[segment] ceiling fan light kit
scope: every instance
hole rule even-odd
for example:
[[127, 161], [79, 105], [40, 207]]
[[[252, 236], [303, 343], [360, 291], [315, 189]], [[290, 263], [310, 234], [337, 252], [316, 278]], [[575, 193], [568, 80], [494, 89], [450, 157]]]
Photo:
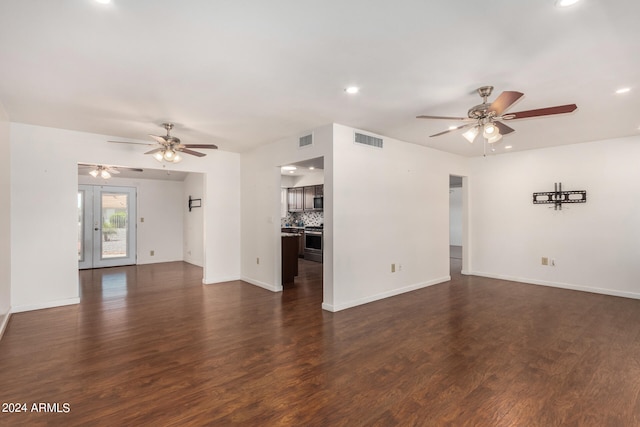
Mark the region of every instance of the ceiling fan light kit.
[[[570, 104], [505, 114], [506, 110], [513, 106], [524, 94], [516, 91], [504, 91], [491, 103], [486, 102], [493, 90], [493, 86], [483, 86], [477, 89], [479, 96], [483, 98], [483, 102], [469, 109], [466, 117], [455, 117], [424, 115], [416, 117], [423, 119], [434, 119], [463, 121], [469, 123], [455, 127], [451, 127], [445, 131], [430, 135], [430, 137], [439, 136], [462, 129], [470, 128], [461, 135], [472, 144], [481, 130], [485, 142], [493, 145], [501, 140], [503, 136], [516, 131], [502, 122], [503, 121], [570, 113], [577, 109], [576, 104]], [[495, 152], [495, 147], [490, 150]]]
[[160, 162], [179, 163], [182, 159], [181, 153], [192, 155], [198, 157], [203, 157], [207, 154], [190, 149], [192, 148], [207, 149], [217, 149], [218, 147], [213, 144], [185, 144], [181, 143], [180, 139], [171, 135], [170, 131], [175, 126], [171, 123], [163, 123], [162, 125], [166, 130], [167, 134], [163, 136], [148, 134], [157, 142], [149, 144], [125, 141], [108, 141], [114, 143], [121, 143], [154, 146], [156, 147], [144, 154], [152, 154], [155, 159]]

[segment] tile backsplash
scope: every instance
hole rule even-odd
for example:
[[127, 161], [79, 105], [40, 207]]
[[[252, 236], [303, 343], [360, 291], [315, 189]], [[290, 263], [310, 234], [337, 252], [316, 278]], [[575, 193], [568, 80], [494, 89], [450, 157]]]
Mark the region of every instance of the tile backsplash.
[[307, 211], [305, 212], [288, 212], [286, 217], [281, 218], [281, 227], [292, 226], [316, 226], [323, 225], [324, 222], [323, 211]]

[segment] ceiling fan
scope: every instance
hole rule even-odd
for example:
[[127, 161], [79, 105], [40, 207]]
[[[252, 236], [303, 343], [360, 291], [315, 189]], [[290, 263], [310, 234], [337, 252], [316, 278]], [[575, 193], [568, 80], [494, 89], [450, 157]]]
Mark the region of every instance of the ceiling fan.
[[218, 147], [213, 144], [185, 144], [181, 143], [180, 139], [169, 134], [174, 125], [171, 123], [163, 123], [162, 125], [166, 130], [167, 134], [163, 136], [149, 134], [150, 137], [156, 140], [157, 144], [151, 143], [148, 144], [128, 141], [109, 141], [107, 142], [157, 146], [144, 154], [153, 154], [153, 157], [160, 162], [165, 161], [173, 163], [179, 163], [182, 159], [179, 153], [183, 153], [193, 155], [199, 157], [203, 157], [207, 154], [192, 150], [190, 148], [209, 149], [217, 149]]
[[79, 163], [79, 169], [91, 169], [88, 173], [95, 178], [99, 176], [104, 179], [109, 179], [114, 174], [120, 174], [120, 170], [132, 171], [137, 172], [143, 172], [143, 169], [136, 168], [122, 167], [111, 166], [107, 165], [93, 164]]
[[503, 91], [492, 103], [488, 103], [487, 99], [493, 91], [493, 86], [484, 86], [477, 89], [478, 94], [483, 98], [483, 102], [468, 110], [468, 117], [454, 117], [421, 115], [416, 118], [429, 119], [439, 119], [469, 122], [429, 136], [434, 137], [464, 129], [469, 129], [462, 135], [472, 144], [479, 133], [481, 132], [487, 143], [493, 144], [499, 142], [503, 136], [516, 131], [502, 122], [520, 119], [553, 115], [574, 112], [577, 108], [576, 104], [570, 104], [504, 114], [510, 107], [525, 94], [514, 91]]

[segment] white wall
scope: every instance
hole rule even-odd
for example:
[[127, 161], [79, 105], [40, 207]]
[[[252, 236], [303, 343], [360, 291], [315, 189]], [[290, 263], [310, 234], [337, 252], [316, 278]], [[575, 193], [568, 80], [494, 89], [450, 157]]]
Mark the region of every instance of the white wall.
[[[339, 310], [449, 280], [449, 202], [449, 174], [467, 175], [466, 158], [385, 137], [383, 150], [353, 143], [353, 128], [336, 125], [334, 136], [333, 175], [333, 233], [334, 299], [332, 305], [324, 307], [330, 310]], [[391, 272], [391, 263], [396, 263], [396, 273]]]
[[[136, 188], [137, 208], [136, 234], [137, 250], [136, 256], [137, 264], [144, 264], [177, 261], [183, 260], [183, 182], [177, 181], [123, 178], [113, 177], [107, 180], [97, 179], [87, 175], [78, 175], [78, 184], [120, 186]], [[154, 256], [149, 255], [153, 249]], [[144, 222], [140, 221], [144, 217]]]
[[10, 193], [10, 172], [11, 168], [10, 155], [10, 137], [8, 117], [1, 102], [0, 105], [0, 151], [6, 155], [0, 156], [0, 338], [8, 321], [9, 314], [11, 307], [11, 225], [10, 208], [11, 204]]
[[[76, 196], [78, 181], [77, 162], [97, 163], [157, 169], [159, 164], [151, 157], [143, 155], [144, 149], [133, 145], [107, 143], [109, 136], [12, 123], [10, 127], [11, 153], [11, 227], [12, 231], [11, 292], [13, 311], [20, 311], [74, 303], [78, 302]], [[213, 201], [204, 207], [205, 223], [205, 248], [204, 283], [213, 283], [240, 278], [240, 195], [240, 156], [236, 153], [215, 151], [202, 158], [185, 157], [184, 161], [176, 165], [164, 165], [165, 169], [206, 173], [205, 199]]]
[[[514, 153], [472, 160], [471, 221], [471, 274], [630, 297], [640, 298], [640, 196], [640, 136]], [[554, 182], [562, 182], [563, 190], [587, 190], [587, 200], [585, 204], [564, 205], [562, 211], [555, 211], [547, 205], [532, 205], [532, 192], [553, 191]], [[555, 260], [555, 266], [541, 266], [541, 256]]]
[[449, 237], [450, 245], [458, 246], [462, 246], [463, 242], [462, 235], [463, 207], [463, 189], [460, 187], [450, 188], [449, 205], [449, 231], [450, 229]]
[[202, 199], [204, 195], [204, 175], [196, 173], [189, 173], [185, 179], [181, 204], [183, 206], [184, 230], [184, 240], [183, 247], [184, 261], [199, 266], [204, 266], [204, 224], [203, 207], [198, 208], [194, 207], [190, 212], [188, 208], [189, 195], [194, 199]]

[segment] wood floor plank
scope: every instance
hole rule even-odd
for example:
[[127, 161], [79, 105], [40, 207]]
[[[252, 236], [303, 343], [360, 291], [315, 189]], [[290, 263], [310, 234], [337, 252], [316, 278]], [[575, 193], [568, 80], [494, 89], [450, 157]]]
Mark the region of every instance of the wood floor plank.
[[322, 311], [322, 265], [302, 260], [295, 284], [276, 294], [240, 281], [202, 286], [202, 269], [182, 262], [81, 271], [81, 304], [13, 315], [0, 345], [0, 403], [70, 403], [69, 413], [0, 413], [0, 425], [135, 425], [386, 426], [393, 425], [460, 426], [634, 426], [640, 424], [640, 301], [470, 276], [459, 275], [460, 259], [452, 259], [452, 281], [336, 313]]

